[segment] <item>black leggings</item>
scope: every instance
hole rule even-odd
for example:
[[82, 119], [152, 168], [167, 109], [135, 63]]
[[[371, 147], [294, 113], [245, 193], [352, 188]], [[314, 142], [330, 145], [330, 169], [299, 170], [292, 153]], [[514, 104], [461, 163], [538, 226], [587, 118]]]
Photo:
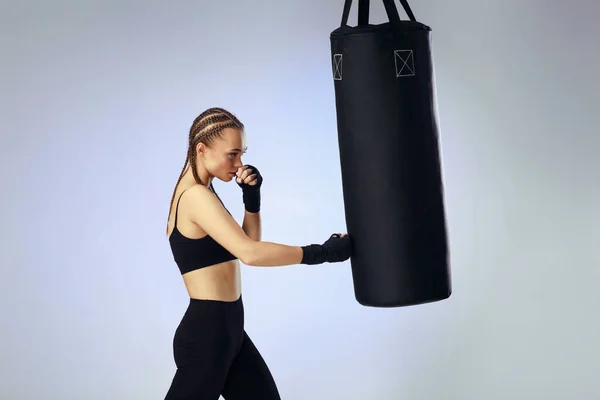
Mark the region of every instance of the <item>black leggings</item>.
[[242, 297], [233, 302], [190, 299], [189, 305], [175, 333], [173, 343], [174, 357], [177, 370], [164, 400], [218, 400], [221, 394], [226, 400], [246, 400], [250, 399], [271, 400], [281, 400], [277, 387], [266, 363], [244, 329], [244, 313]]

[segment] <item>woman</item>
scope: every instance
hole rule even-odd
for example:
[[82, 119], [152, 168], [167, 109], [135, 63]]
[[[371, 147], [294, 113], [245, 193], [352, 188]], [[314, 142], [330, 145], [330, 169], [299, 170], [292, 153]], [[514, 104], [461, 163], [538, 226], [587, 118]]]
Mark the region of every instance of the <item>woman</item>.
[[[265, 362], [244, 329], [244, 311], [242, 302], [239, 260], [249, 266], [280, 266], [344, 261], [350, 258], [352, 249], [349, 235], [333, 234], [323, 245], [291, 246], [261, 241], [260, 190], [263, 179], [256, 167], [242, 164], [241, 158], [246, 149], [244, 126], [233, 114], [221, 108], [211, 108], [199, 115], [191, 125], [187, 159], [174, 191], [171, 203], [167, 232], [174, 258], [180, 270], [190, 298], [189, 305], [175, 333], [173, 347], [177, 370], [165, 399], [217, 400], [221, 394], [226, 400], [257, 399], [263, 400], [280, 399], [277, 387]], [[212, 185], [213, 178], [228, 182], [234, 179], [241, 188], [245, 212], [241, 228], [225, 208]]]

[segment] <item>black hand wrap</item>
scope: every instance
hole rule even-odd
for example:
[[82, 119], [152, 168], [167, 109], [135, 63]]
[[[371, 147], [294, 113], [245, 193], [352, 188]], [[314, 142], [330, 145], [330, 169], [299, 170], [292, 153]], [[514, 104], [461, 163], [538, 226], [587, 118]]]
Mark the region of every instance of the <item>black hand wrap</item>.
[[327, 262], [331, 263], [344, 261], [350, 258], [352, 254], [352, 243], [349, 235], [342, 237], [338, 234], [333, 234], [323, 245], [313, 244], [302, 247], [303, 253], [301, 264], [313, 265]]
[[257, 182], [255, 185], [250, 185], [243, 183], [238, 183], [236, 178], [236, 183], [241, 187], [243, 195], [243, 202], [245, 206], [245, 210], [251, 213], [258, 213], [260, 210], [261, 201], [260, 192], [260, 188], [262, 184], [263, 180], [262, 176], [258, 170], [254, 166], [250, 165], [245, 165], [252, 170], [249, 175], [256, 174], [256, 178]]

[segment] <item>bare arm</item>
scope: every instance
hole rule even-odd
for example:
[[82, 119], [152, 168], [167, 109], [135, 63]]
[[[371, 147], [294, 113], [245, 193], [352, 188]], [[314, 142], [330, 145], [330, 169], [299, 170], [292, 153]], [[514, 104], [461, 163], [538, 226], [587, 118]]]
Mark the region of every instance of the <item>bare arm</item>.
[[251, 213], [247, 211], [245, 211], [243, 223], [242, 228], [246, 235], [251, 239], [255, 241], [261, 241], [262, 234], [261, 223], [261, 217], [260, 212], [255, 213]]
[[184, 195], [182, 201], [191, 203], [191, 210], [190, 218], [209, 235], [246, 265], [255, 266], [283, 266], [300, 264], [303, 256], [303, 249], [298, 246], [291, 246], [269, 242], [262, 242], [248, 236], [235, 220], [226, 211], [213, 193], [205, 187], [200, 185], [194, 185]]
[[241, 261], [245, 264], [253, 266], [265, 266], [269, 267], [278, 266], [296, 265], [301, 263], [303, 256], [303, 251], [301, 247], [297, 246], [292, 246], [269, 242], [260, 241], [258, 242], [254, 242], [254, 248], [247, 262]]

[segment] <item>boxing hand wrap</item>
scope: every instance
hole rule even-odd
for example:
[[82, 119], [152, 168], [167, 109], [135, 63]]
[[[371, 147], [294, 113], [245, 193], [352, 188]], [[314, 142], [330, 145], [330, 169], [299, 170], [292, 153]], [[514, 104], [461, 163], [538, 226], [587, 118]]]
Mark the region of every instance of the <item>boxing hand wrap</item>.
[[303, 256], [300, 264], [313, 265], [325, 263], [327, 259], [325, 251], [322, 245], [314, 244], [309, 245], [301, 247], [303, 251]]
[[338, 234], [333, 234], [323, 245], [313, 244], [301, 247], [303, 251], [303, 256], [301, 262], [301, 264], [311, 265], [320, 264], [327, 262], [331, 263], [344, 261], [350, 258], [352, 253], [352, 247], [349, 235], [342, 237]]
[[235, 182], [241, 187], [243, 195], [243, 202], [245, 206], [245, 210], [251, 213], [258, 213], [260, 210], [261, 201], [260, 190], [263, 180], [262, 176], [258, 170], [254, 166], [246, 165], [248, 169], [252, 171], [248, 175], [256, 174], [256, 178], [257, 183], [255, 185], [251, 185], [244, 183]]

